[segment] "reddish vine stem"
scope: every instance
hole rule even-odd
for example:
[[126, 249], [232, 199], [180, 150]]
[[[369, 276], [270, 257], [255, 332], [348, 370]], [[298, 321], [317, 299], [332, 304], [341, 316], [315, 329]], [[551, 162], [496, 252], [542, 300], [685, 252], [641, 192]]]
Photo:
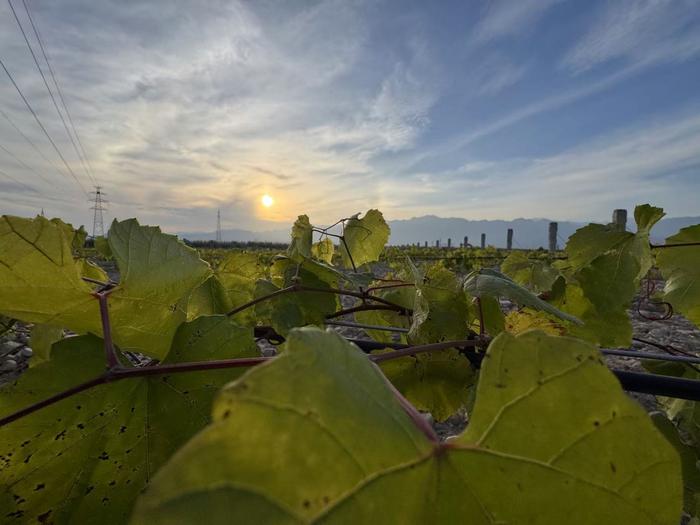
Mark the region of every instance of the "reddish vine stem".
[[436, 444], [440, 444], [440, 439], [433, 428], [426, 419], [418, 411], [396, 388], [383, 373], [379, 367], [375, 364], [375, 366], [380, 374], [383, 378], [388, 388], [394, 395], [401, 407], [420, 431], [432, 442]]
[[103, 337], [106, 362], [106, 367], [108, 370], [112, 370], [120, 365], [120, 363], [113, 344], [111, 330], [111, 326], [108, 309], [107, 293], [97, 293], [96, 295], [98, 299], [100, 312], [101, 321], [103, 332]]
[[258, 357], [256, 358], [246, 358], [212, 361], [178, 363], [170, 365], [161, 365], [150, 367], [129, 368], [118, 365], [99, 376], [26, 407], [0, 419], [0, 427], [10, 423], [39, 410], [82, 392], [100, 385], [124, 379], [148, 376], [187, 372], [234, 368], [254, 366], [275, 358], [272, 357]]
[[410, 286], [415, 287], [415, 283], [402, 282], [394, 284], [380, 285], [372, 287], [369, 287], [365, 290], [369, 293], [375, 290], [391, 289], [395, 288], [404, 287], [408, 287]]
[[487, 340], [483, 338], [481, 339], [446, 341], [444, 342], [413, 346], [382, 354], [374, 354], [369, 357], [374, 363], [378, 363], [406, 356], [410, 356], [422, 353], [441, 350], [450, 348], [467, 347], [474, 347], [479, 346]]
[[395, 311], [401, 314], [410, 315], [410, 310], [403, 308], [399, 309], [395, 307], [387, 305], [379, 304], [363, 304], [358, 306], [357, 306], [337, 311], [337, 312], [327, 315], [325, 319], [331, 319], [354, 313], [363, 311], [384, 310]]
[[[274, 359], [274, 357], [254, 357], [223, 360], [179, 363], [168, 365], [160, 365], [149, 367], [138, 367], [130, 368], [118, 365], [95, 378], [70, 388], [55, 395], [26, 407], [0, 419], [0, 427], [10, 423], [39, 410], [87, 390], [103, 384], [130, 378], [168, 374], [234, 368], [255, 366]], [[453, 341], [410, 347], [387, 354], [371, 356], [369, 359], [375, 363], [408, 355], [454, 347], [475, 346], [481, 342], [475, 340], [466, 340], [462, 341]]]
[[280, 295], [296, 292], [310, 292], [327, 293], [350, 296], [359, 298], [363, 300], [370, 300], [404, 311], [404, 307], [393, 302], [370, 294], [366, 292], [356, 292], [349, 290], [345, 290], [333, 288], [325, 288], [311, 287], [298, 284], [294, 284], [287, 287], [254, 299], [237, 307], [226, 313], [227, 316], [232, 316], [254, 305]]

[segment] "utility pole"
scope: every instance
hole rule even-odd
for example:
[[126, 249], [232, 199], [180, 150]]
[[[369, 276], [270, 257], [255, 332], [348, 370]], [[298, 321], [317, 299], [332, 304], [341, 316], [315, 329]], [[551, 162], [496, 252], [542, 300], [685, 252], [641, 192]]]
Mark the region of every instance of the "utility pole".
[[109, 202], [104, 199], [105, 193], [102, 192], [102, 186], [95, 186], [95, 191], [91, 192], [93, 196], [90, 201], [93, 205], [90, 209], [94, 210], [93, 225], [92, 234], [93, 238], [100, 237], [104, 237], [104, 231], [103, 212], [107, 210], [103, 205]]
[[216, 242], [222, 242], [222, 233], [221, 224], [220, 209], [217, 209], [217, 217], [216, 238]]

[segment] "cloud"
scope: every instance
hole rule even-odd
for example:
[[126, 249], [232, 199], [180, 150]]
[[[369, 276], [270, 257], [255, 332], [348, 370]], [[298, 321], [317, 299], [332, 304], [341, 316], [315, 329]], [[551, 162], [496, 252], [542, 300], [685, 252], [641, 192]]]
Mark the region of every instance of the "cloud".
[[651, 64], [670, 61], [682, 62], [700, 54], [700, 3], [696, 0], [623, 0], [609, 3], [598, 14], [589, 30], [566, 55], [563, 61], [564, 66], [576, 73], [584, 72], [609, 61], [618, 60]]
[[474, 31], [472, 39], [476, 43], [484, 43], [496, 39], [515, 36], [531, 31], [539, 19], [544, 16], [547, 11], [563, 0], [516, 0], [514, 1], [493, 1], [488, 3], [486, 8]]
[[472, 71], [473, 81], [479, 94], [484, 95], [494, 95], [515, 84], [523, 78], [528, 68], [527, 64], [521, 63], [514, 63], [502, 56], [494, 54], [483, 59], [479, 65]]

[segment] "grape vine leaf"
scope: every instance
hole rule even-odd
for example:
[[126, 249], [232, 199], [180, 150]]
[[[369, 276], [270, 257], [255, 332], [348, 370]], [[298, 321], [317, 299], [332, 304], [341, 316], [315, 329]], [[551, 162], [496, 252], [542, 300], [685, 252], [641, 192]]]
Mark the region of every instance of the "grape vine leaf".
[[659, 412], [655, 412], [649, 415], [659, 430], [673, 446], [679, 454], [683, 473], [684, 495], [684, 510], [692, 516], [696, 517], [700, 515], [700, 450], [695, 446], [690, 446], [683, 442], [676, 427], [666, 416]]
[[464, 289], [474, 297], [488, 296], [506, 298], [517, 304], [546, 312], [550, 314], [575, 324], [581, 324], [580, 320], [576, 317], [560, 310], [536, 296], [532, 292], [516, 283], [508, 277], [495, 270], [485, 268], [468, 274], [464, 282]]
[[313, 231], [307, 215], [300, 215], [294, 223], [291, 234], [291, 241], [288, 250], [288, 256], [293, 260], [298, 262], [306, 258], [312, 258], [312, 243]]
[[332, 264], [333, 257], [335, 248], [333, 243], [329, 237], [325, 237], [316, 243], [312, 244], [311, 251], [313, 257], [327, 264]]
[[188, 300], [187, 313], [187, 319], [191, 320], [201, 316], [208, 315], [224, 314], [232, 310], [233, 306], [225, 289], [217, 277], [213, 275], [202, 284], [194, 289]]
[[679, 521], [682, 496], [679, 459], [674, 449], [658, 432], [643, 409], [627, 397], [592, 345], [573, 339], [548, 336], [540, 332], [528, 332], [517, 337], [502, 333], [492, 344], [483, 366], [470, 425], [465, 433], [444, 445], [426, 437], [392, 394], [379, 370], [355, 347], [335, 334], [311, 328], [292, 331], [285, 351], [273, 361], [252, 370], [224, 389], [214, 404], [213, 421], [161, 469], [137, 504], [132, 521], [136, 525], [195, 521], [205, 514], [209, 523], [369, 523], [388, 518], [404, 524], [462, 522], [477, 524], [508, 523], [572, 524], [623, 523], [667, 525]]
[[[240, 306], [252, 300], [255, 296], [256, 281], [267, 277], [267, 269], [255, 253], [239, 252], [234, 251], [227, 254], [222, 260], [216, 269], [215, 274], [223, 289], [227, 298], [224, 302], [230, 307], [227, 311]], [[240, 323], [249, 325], [254, 324], [252, 310], [244, 310], [232, 317]]]
[[52, 345], [63, 338], [64, 332], [63, 328], [42, 324], [34, 324], [31, 330], [30, 337], [30, 344], [33, 351], [33, 355], [29, 362], [29, 366], [35, 366], [50, 359]]
[[484, 322], [484, 329], [486, 333], [493, 337], [497, 335], [505, 329], [505, 318], [500, 306], [500, 303], [498, 299], [489, 295], [484, 295], [479, 298], [480, 304], [477, 305]]
[[96, 237], [94, 240], [94, 245], [97, 252], [104, 258], [108, 260], [112, 260], [113, 256], [108, 240], [104, 237]]
[[[24, 522], [89, 523], [126, 523], [136, 497], [159, 467], [185, 442], [208, 423], [212, 399], [222, 385], [241, 374], [240, 368], [133, 378], [105, 384], [66, 399], [0, 428], [0, 505], [5, 519], [12, 517]], [[105, 366], [101, 339], [90, 335], [64, 339], [53, 346], [52, 359], [27, 371], [14, 385], [3, 387], [0, 397], [0, 413], [7, 414], [102, 374]], [[249, 329], [237, 326], [225, 317], [201, 317], [180, 327], [165, 362], [171, 363], [254, 356], [258, 351]]]
[[567, 331], [565, 327], [555, 321], [549, 316], [541, 312], [525, 308], [509, 312], [505, 317], [505, 330], [512, 334], [517, 334], [534, 329], [540, 330], [551, 335], [566, 335]]
[[466, 338], [471, 318], [471, 312], [466, 293], [462, 289], [460, 281], [454, 273], [441, 265], [437, 264], [429, 267], [424, 276], [419, 271], [415, 274], [417, 278], [415, 285], [416, 289], [413, 310], [413, 321], [408, 334], [408, 340], [413, 344], [429, 343], [450, 340], [460, 340]]
[[27, 219], [3, 215], [0, 219], [0, 313], [24, 321], [70, 327], [77, 331], [99, 330], [100, 326], [96, 301], [91, 294], [92, 288], [81, 279], [80, 267], [73, 259], [67, 226], [63, 223], [49, 220], [43, 217]]
[[109, 281], [109, 277], [107, 273], [101, 268], [95, 264], [83, 258], [78, 260], [78, 263], [80, 267], [80, 272], [81, 276], [96, 280], [105, 283]]
[[[176, 329], [185, 319], [184, 303], [192, 290], [210, 275], [209, 265], [200, 259], [195, 251], [178, 241], [175, 236], [162, 234], [159, 228], [139, 225], [135, 218], [120, 222], [114, 221], [110, 230], [109, 242], [121, 274], [120, 285], [111, 291], [108, 299], [114, 339], [123, 349], [133, 349], [161, 358], [167, 351]], [[4, 216], [0, 222], [0, 312], [28, 322], [41, 323], [70, 329], [78, 333], [92, 332], [98, 334], [102, 332], [97, 301], [93, 295], [93, 288], [81, 280], [81, 265], [73, 260], [65, 226], [41, 217], [26, 219]]]
[[120, 285], [109, 294], [110, 315], [115, 343], [125, 350], [136, 350], [156, 358], [162, 358], [168, 351], [174, 334], [180, 324], [186, 320], [186, 303], [192, 291], [206, 280], [212, 273], [208, 264], [200, 259], [196, 251], [180, 242], [175, 236], [162, 233], [158, 227], [141, 226], [134, 218], [119, 222], [114, 220], [109, 232], [109, 243], [120, 272]]
[[[684, 314], [695, 325], [700, 326], [700, 246], [683, 246], [685, 247], [669, 248], [658, 250], [656, 261], [666, 281], [664, 292], [664, 300], [672, 304], [674, 308]], [[700, 242], [700, 224], [681, 229], [677, 234], [666, 238], [666, 244], [672, 244]]]
[[[468, 359], [453, 348], [440, 351], [398, 358], [380, 363], [380, 368], [395, 387], [419, 410], [430, 412], [436, 421], [443, 421], [468, 404], [473, 386], [476, 380], [476, 374]], [[381, 354], [387, 351], [380, 351], [373, 354]]]
[[[380, 309], [378, 310], [359, 311], [354, 314], [356, 321], [363, 324], [379, 326], [388, 326], [408, 329], [410, 326], [408, 316], [393, 310]], [[413, 308], [415, 295], [415, 291], [413, 287], [396, 287], [398, 288], [379, 289], [372, 292], [372, 295], [383, 298], [408, 310]], [[365, 331], [370, 337], [376, 341], [387, 343], [392, 342], [406, 343], [406, 338], [405, 334], [379, 330], [365, 329]], [[398, 335], [398, 340], [393, 339], [395, 334]], [[372, 283], [376, 285], [380, 283]]]
[[537, 293], [551, 290], [552, 286], [559, 275], [559, 272], [545, 261], [529, 258], [527, 254], [520, 252], [513, 252], [501, 263], [501, 271], [518, 284], [523, 286]]
[[370, 262], [377, 261], [389, 239], [390, 229], [379, 210], [369, 209], [362, 219], [358, 218], [359, 214], [346, 221], [343, 234], [345, 243], [341, 242], [339, 247], [345, 267], [359, 267]]

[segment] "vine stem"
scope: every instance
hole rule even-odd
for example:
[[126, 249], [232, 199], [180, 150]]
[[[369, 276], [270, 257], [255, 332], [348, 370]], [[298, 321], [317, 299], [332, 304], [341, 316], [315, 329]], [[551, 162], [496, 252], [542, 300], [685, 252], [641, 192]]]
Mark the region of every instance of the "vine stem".
[[100, 385], [130, 378], [197, 371], [236, 368], [254, 366], [273, 359], [273, 357], [256, 357], [213, 361], [191, 362], [179, 363], [146, 367], [129, 368], [118, 365], [108, 370], [103, 374], [95, 378], [77, 385], [48, 398], [28, 406], [0, 419], [0, 427], [77, 394]]
[[687, 242], [685, 243], [666, 244], [660, 245], [650, 244], [650, 248], [653, 249], [661, 249], [670, 248], [681, 247], [700, 246], [700, 242]]
[[381, 285], [366, 288], [366, 292], [370, 293], [375, 290], [391, 289], [395, 288], [404, 287], [415, 287], [415, 283], [402, 282], [398, 282], [400, 283]]
[[302, 292], [309, 292], [326, 293], [356, 297], [365, 300], [370, 300], [404, 311], [405, 308], [391, 301], [370, 294], [366, 292], [357, 292], [349, 290], [345, 290], [334, 288], [327, 288], [311, 287], [298, 284], [294, 284], [289, 286], [249, 301], [233, 309], [226, 313], [228, 317], [236, 314], [259, 303], [270, 299], [277, 296], [289, 293]]
[[395, 387], [384, 374], [380, 368], [375, 363], [375, 366], [378, 372], [384, 380], [388, 388], [394, 395], [401, 407], [420, 431], [432, 442], [436, 444], [440, 444], [440, 440], [432, 426], [420, 413]]
[[381, 354], [370, 355], [369, 359], [375, 363], [378, 363], [406, 356], [411, 356], [416, 354], [441, 350], [456, 347], [476, 347], [481, 345], [485, 342], [485, 338], [479, 339], [447, 341], [444, 342], [413, 346], [387, 353]]
[[107, 294], [103, 293], [97, 293], [96, 295], [98, 299], [100, 312], [101, 322], [103, 330], [103, 337], [106, 362], [106, 368], [110, 370], [114, 369], [120, 365], [120, 363], [113, 344], [111, 329], [111, 325], [109, 316]]
[[[252, 367], [275, 359], [275, 357], [253, 357], [222, 360], [178, 363], [167, 365], [160, 365], [149, 367], [125, 367], [119, 364], [97, 377], [77, 385], [38, 402], [28, 406], [0, 419], [0, 427], [4, 426], [32, 413], [82, 392], [103, 384], [130, 378], [189, 372], [247, 367]], [[408, 355], [439, 350], [452, 347], [475, 346], [481, 342], [474, 340], [465, 340], [463, 341], [450, 341], [426, 345], [410, 347], [387, 354], [376, 355], [368, 357], [372, 362], [376, 363]], [[418, 414], [424, 422], [426, 421]]]
[[358, 306], [357, 306], [337, 311], [337, 312], [327, 315], [325, 319], [331, 319], [354, 313], [363, 311], [386, 310], [391, 311], [395, 311], [399, 313], [409, 315], [410, 310], [405, 308], [399, 309], [392, 306], [380, 304], [377, 305], [373, 304], [363, 304]]

